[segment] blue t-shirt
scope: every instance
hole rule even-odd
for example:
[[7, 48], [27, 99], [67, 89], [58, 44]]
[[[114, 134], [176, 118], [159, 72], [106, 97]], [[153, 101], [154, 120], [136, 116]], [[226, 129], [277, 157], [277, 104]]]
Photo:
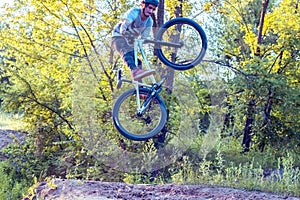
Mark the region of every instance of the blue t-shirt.
[[142, 21], [141, 16], [141, 9], [139, 8], [133, 8], [128, 11], [125, 14], [121, 19], [121, 23], [120, 21], [114, 28], [113, 32], [113, 36], [122, 36], [121, 32], [122, 33], [128, 29], [128, 27], [130, 27], [138, 31], [143, 39], [149, 37], [151, 30], [151, 29], [153, 25], [153, 21], [151, 17], [149, 15], [146, 20]]

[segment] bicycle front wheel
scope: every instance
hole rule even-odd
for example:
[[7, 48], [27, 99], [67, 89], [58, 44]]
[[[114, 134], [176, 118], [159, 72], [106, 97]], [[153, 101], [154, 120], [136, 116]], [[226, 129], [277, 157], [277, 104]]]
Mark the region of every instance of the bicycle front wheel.
[[[124, 136], [129, 139], [139, 141], [146, 140], [154, 136], [160, 132], [163, 128], [167, 120], [167, 114], [166, 107], [162, 99], [158, 96], [152, 99], [149, 105], [141, 116], [137, 114], [137, 109], [136, 90], [134, 89], [130, 89], [119, 96], [114, 105], [112, 114], [114, 124], [118, 131]], [[139, 91], [140, 96], [146, 96], [150, 94], [150, 90], [146, 88], [140, 88]], [[141, 100], [141, 104], [143, 104], [145, 100]]]
[[176, 70], [186, 70], [194, 67], [201, 62], [204, 56], [207, 49], [207, 40], [205, 32], [199, 24], [192, 20], [187, 18], [175, 18], [162, 25], [162, 26], [158, 31], [156, 36], [156, 40], [168, 43], [176, 43], [178, 44], [183, 43], [180, 47], [169, 46], [164, 44], [156, 44], [157, 52], [157, 57], [166, 65]]

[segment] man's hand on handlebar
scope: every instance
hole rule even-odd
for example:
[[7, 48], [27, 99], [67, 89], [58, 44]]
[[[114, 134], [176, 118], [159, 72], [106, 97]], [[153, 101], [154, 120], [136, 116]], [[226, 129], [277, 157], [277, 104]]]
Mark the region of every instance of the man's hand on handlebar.
[[129, 43], [133, 43], [134, 39], [138, 37], [140, 34], [140, 33], [137, 29], [129, 28], [121, 34], [125, 37], [126, 37]]

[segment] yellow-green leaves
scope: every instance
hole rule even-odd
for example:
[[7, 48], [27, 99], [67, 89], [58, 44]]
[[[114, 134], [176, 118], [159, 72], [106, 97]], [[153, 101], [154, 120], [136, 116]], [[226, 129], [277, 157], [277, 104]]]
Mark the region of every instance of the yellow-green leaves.
[[246, 44], [250, 47], [251, 53], [251, 54], [253, 57], [257, 49], [257, 35], [253, 32], [253, 28], [252, 28], [251, 24], [247, 24], [246, 26], [242, 26], [241, 29], [245, 34], [244, 36], [244, 40], [245, 44]]
[[[171, 18], [178, 17], [180, 16], [187, 17], [191, 15], [191, 11], [193, 7], [192, 3], [188, 1], [172, 0], [165, 0], [165, 7], [167, 12], [168, 10], [168, 16], [169, 14]], [[166, 20], [168, 20], [167, 18]]]
[[50, 126], [58, 128], [56, 122], [71, 128], [71, 121], [70, 114], [72, 103], [72, 87], [74, 76], [80, 67], [82, 62], [90, 51], [90, 45], [94, 37], [89, 28], [89, 22], [90, 16], [95, 12], [93, 1], [45, 1], [33, 0], [31, 1], [16, 1], [13, 7], [7, 8], [7, 12], [1, 15], [2, 28], [0, 30], [0, 46], [3, 51], [1, 52], [5, 65], [1, 66], [10, 78], [12, 84], [6, 92], [6, 97], [4, 101], [8, 109], [16, 111], [16, 105], [33, 124], [38, 121], [45, 126]]

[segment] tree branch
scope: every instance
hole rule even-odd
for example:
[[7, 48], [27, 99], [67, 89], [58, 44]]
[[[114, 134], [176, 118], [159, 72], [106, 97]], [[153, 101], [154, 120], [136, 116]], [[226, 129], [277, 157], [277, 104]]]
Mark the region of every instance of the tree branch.
[[31, 86], [27, 81], [27, 80], [17, 74], [16, 75], [20, 80], [24, 82], [29, 90], [29, 91], [32, 96], [33, 97], [27, 96], [28, 99], [30, 99], [39, 105], [47, 109], [53, 113], [54, 113], [61, 119], [66, 123], [71, 130], [75, 130], [74, 129], [69, 121], [65, 118], [57, 111], [46, 104], [39, 101], [34, 92]]

